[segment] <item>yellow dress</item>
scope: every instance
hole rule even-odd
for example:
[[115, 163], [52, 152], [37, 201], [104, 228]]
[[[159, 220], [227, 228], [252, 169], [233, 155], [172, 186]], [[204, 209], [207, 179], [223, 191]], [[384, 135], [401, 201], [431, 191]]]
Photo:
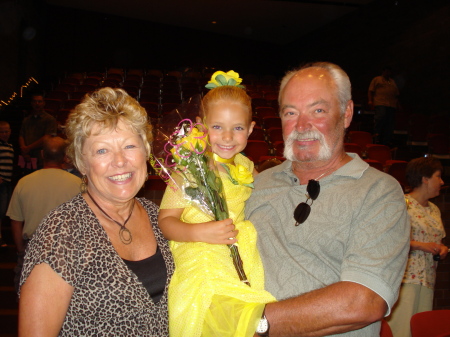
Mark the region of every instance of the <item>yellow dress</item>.
[[[251, 287], [241, 282], [234, 267], [229, 249], [226, 245], [218, 245], [199, 242], [170, 242], [170, 247], [172, 251], [176, 267], [169, 288], [169, 332], [171, 337], [218, 336], [253, 336], [262, 313], [264, 306], [260, 304], [276, 301], [274, 297], [264, 289], [264, 274], [261, 260], [256, 246], [257, 234], [252, 223], [244, 219], [245, 202], [251, 194], [251, 188], [240, 185], [234, 185], [229, 178], [228, 174], [220, 172], [230, 216], [239, 232], [237, 238], [244, 269], [250, 283]], [[160, 209], [177, 208], [185, 208], [180, 219], [186, 223], [199, 223], [212, 221], [212, 218], [192, 205], [182, 196], [180, 191], [175, 191], [168, 186], [164, 195]], [[253, 172], [253, 162], [239, 153], [235, 158], [235, 163], [245, 166], [249, 171]]]

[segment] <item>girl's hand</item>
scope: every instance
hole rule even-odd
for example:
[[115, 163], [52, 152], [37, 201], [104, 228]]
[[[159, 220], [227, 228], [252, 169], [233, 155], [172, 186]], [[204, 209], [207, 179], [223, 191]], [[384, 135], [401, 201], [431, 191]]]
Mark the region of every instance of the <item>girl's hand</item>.
[[237, 236], [239, 231], [235, 229], [235, 225], [233, 224], [231, 219], [225, 219], [225, 220], [202, 223], [195, 224], [195, 241], [199, 242], [203, 242], [213, 244], [233, 244], [237, 242], [236, 236]]

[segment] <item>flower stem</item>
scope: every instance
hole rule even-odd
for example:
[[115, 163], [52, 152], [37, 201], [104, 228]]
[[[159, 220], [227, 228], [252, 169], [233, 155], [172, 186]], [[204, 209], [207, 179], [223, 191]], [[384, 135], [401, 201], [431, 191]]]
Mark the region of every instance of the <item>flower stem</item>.
[[239, 253], [238, 247], [235, 245], [228, 245], [228, 246], [230, 250], [232, 259], [233, 259], [233, 263], [238, 274], [240, 281], [241, 281], [249, 286], [251, 286], [249, 281], [248, 281], [247, 277], [243, 268], [243, 263]]

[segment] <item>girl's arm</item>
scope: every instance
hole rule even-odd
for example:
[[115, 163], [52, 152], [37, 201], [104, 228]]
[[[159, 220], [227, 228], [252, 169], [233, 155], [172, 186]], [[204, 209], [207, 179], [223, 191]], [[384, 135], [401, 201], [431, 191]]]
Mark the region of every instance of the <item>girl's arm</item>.
[[164, 235], [168, 240], [172, 240], [180, 242], [204, 242], [212, 244], [232, 244], [237, 242], [236, 237], [238, 233], [231, 219], [227, 219], [220, 221], [214, 221], [203, 223], [186, 223], [180, 220], [182, 213], [184, 209], [179, 208], [177, 209], [160, 209], [158, 217], [158, 223]]

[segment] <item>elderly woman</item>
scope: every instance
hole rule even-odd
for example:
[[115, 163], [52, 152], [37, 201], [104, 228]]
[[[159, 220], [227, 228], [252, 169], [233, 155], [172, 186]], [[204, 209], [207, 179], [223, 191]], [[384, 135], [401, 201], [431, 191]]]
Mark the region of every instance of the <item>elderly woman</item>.
[[442, 243], [445, 233], [438, 207], [428, 200], [439, 195], [440, 188], [443, 184], [441, 176], [443, 169], [441, 164], [438, 160], [431, 157], [416, 158], [409, 162], [406, 169], [406, 176], [412, 191], [405, 196], [411, 225], [411, 236], [409, 257], [400, 292], [399, 299], [389, 320], [393, 335], [397, 337], [411, 337], [410, 326], [410, 319], [415, 313], [432, 310], [433, 298], [437, 264], [436, 260], [445, 258], [449, 249]]
[[168, 336], [167, 295], [168, 284], [174, 268], [172, 257], [166, 241], [160, 231], [157, 221], [158, 207], [150, 201], [134, 197], [147, 179], [146, 163], [150, 150], [151, 130], [145, 110], [121, 89], [102, 88], [85, 98], [69, 116], [66, 129], [69, 143], [68, 154], [83, 176], [82, 193], [52, 211], [43, 221], [29, 245], [26, 255], [20, 290], [19, 336]]

